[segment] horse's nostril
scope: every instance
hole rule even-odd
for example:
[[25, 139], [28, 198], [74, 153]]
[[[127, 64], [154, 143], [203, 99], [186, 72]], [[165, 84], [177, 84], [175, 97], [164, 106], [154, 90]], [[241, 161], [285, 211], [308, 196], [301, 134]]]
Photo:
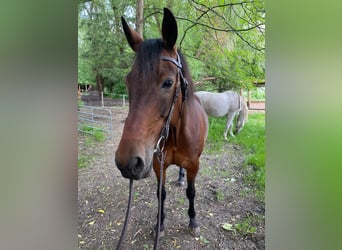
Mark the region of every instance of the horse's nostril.
[[129, 163], [128, 167], [131, 173], [134, 174], [139, 174], [144, 168], [144, 164], [143, 160], [139, 157], [133, 157], [129, 162]]

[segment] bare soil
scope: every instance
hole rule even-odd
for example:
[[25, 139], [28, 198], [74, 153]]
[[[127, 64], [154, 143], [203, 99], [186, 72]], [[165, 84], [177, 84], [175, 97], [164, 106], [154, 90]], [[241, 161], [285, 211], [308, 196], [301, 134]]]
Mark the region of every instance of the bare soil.
[[[166, 215], [165, 234], [160, 241], [160, 249], [265, 249], [265, 241], [264, 236], [265, 228], [264, 215], [265, 209], [264, 202], [256, 197], [254, 189], [243, 179], [248, 171], [252, 171], [252, 167], [243, 167], [244, 157], [242, 149], [226, 141], [221, 151], [213, 153], [209, 151], [211, 144], [207, 144], [201, 158], [201, 164], [196, 183], [196, 191], [195, 206], [198, 221], [201, 225], [201, 237], [193, 237], [188, 230], [189, 219], [187, 215], [188, 203], [185, 192], [186, 185], [181, 187], [174, 185], [178, 175], [178, 167], [170, 166], [167, 171], [167, 196], [165, 206]], [[79, 208], [78, 221], [78, 243], [79, 249], [115, 249], [123, 226], [128, 199], [129, 181], [121, 176], [114, 162], [114, 153], [121, 136], [123, 125], [128, 111], [127, 107], [112, 107], [113, 119], [113, 137], [103, 142], [89, 143], [85, 135], [79, 134], [79, 155], [88, 159], [87, 166], [79, 168], [78, 189], [78, 204]], [[150, 177], [145, 179], [134, 182], [134, 194], [131, 215], [122, 249], [153, 249], [154, 240], [153, 229], [157, 221], [157, 200], [156, 196], [157, 184], [155, 176], [152, 172]], [[227, 230], [231, 224], [231, 230]]]

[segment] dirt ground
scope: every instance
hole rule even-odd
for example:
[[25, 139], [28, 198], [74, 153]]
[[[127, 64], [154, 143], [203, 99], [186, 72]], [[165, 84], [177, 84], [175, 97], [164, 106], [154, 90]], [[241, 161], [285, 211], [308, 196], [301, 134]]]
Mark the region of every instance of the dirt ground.
[[[167, 171], [167, 182], [166, 186], [167, 196], [165, 206], [166, 215], [165, 224], [165, 235], [160, 241], [160, 249], [265, 249], [265, 222], [264, 218], [265, 210], [264, 202], [254, 196], [253, 187], [248, 185], [244, 178], [245, 173], [252, 170], [243, 168], [244, 156], [242, 150], [236, 145], [226, 142], [221, 152], [209, 153], [210, 145], [207, 144], [201, 158], [201, 164], [196, 183], [196, 191], [195, 206], [198, 221], [201, 225], [201, 237], [193, 237], [188, 230], [189, 219], [187, 215], [188, 203], [185, 192], [186, 185], [181, 187], [175, 185], [179, 168], [175, 166], [170, 166]], [[85, 155], [90, 159], [87, 167], [79, 168], [78, 187], [78, 204], [79, 208], [78, 221], [78, 243], [79, 249], [115, 249], [123, 226], [128, 198], [129, 181], [121, 176], [114, 162], [114, 153], [121, 136], [123, 125], [128, 109], [120, 107], [112, 107], [113, 119], [113, 135], [112, 139], [90, 145], [84, 135], [79, 134], [79, 155]], [[134, 193], [131, 216], [123, 244], [121, 249], [153, 249], [154, 240], [153, 235], [153, 229], [157, 221], [157, 203], [156, 193], [157, 185], [155, 176], [152, 172], [150, 177], [145, 179], [134, 182]]]

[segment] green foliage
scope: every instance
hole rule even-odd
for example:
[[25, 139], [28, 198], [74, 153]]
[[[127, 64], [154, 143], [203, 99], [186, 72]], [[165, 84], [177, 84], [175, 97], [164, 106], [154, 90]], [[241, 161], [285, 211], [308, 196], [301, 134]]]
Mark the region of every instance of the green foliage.
[[265, 87], [260, 87], [253, 89], [251, 92], [251, 96], [252, 100], [265, 100]]
[[[264, 26], [265, 20], [264, 0], [259, 0], [237, 4], [233, 4], [218, 0], [210, 1], [206, 0], [196, 1], [175, 1], [163, 0], [159, 1], [152, 0], [144, 2], [144, 38], [159, 38], [162, 19], [162, 8], [168, 6], [173, 12], [176, 17], [178, 26], [178, 35], [177, 45], [187, 58], [194, 82], [201, 82], [196, 88], [221, 91], [229, 89], [246, 88], [250, 86], [251, 82], [265, 78], [265, 43]], [[78, 76], [79, 83], [96, 84], [95, 76], [101, 75], [104, 80], [105, 90], [109, 93], [114, 93], [126, 94], [126, 89], [124, 83], [124, 77], [129, 72], [134, 56], [126, 41], [122, 31], [120, 17], [124, 16], [130, 26], [134, 28], [135, 16], [135, 7], [136, 1], [114, 1], [95, 0], [86, 2], [79, 2]], [[212, 77], [211, 81], [202, 81], [208, 77]]]
[[120, 17], [122, 16], [126, 7], [134, 3], [130, 1], [121, 2], [113, 1], [94, 0], [87, 2], [79, 2], [79, 9], [78, 36], [78, 81], [81, 83], [96, 83], [95, 77], [99, 75], [103, 77], [105, 87], [111, 92], [115, 85], [124, 82], [124, 77], [127, 73], [132, 59], [130, 54], [124, 52], [127, 47], [126, 42], [122, 33]]

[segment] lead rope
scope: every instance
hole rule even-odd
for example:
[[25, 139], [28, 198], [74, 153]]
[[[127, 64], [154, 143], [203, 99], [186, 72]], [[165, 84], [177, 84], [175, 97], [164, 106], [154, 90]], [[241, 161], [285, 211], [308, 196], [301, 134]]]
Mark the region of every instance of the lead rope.
[[170, 124], [176, 101], [178, 98], [179, 86], [181, 85], [178, 85], [176, 89], [175, 93], [169, 113], [164, 126], [161, 131], [160, 136], [160, 137], [157, 142], [154, 152], [154, 153], [158, 155], [156, 156], [160, 166], [159, 186], [158, 189], [158, 215], [157, 230], [155, 239], [154, 244], [154, 250], [157, 250], [159, 247], [160, 232], [161, 220], [161, 213], [162, 195], [163, 173], [164, 168], [164, 164], [166, 153], [164, 150], [165, 144], [168, 137], [169, 133]]
[[124, 225], [122, 230], [120, 238], [116, 248], [116, 250], [119, 250], [124, 237], [128, 222], [130, 215], [131, 206], [132, 202], [133, 186], [133, 179], [130, 179], [129, 186], [129, 197], [127, 209], [126, 214]]
[[[155, 153], [157, 153], [157, 159], [160, 165], [160, 174], [159, 178], [158, 195], [158, 213], [157, 230], [155, 239], [154, 244], [154, 250], [157, 250], [159, 247], [160, 232], [161, 220], [161, 214], [162, 194], [163, 175], [164, 165], [164, 164], [166, 152], [164, 152], [165, 141], [165, 137], [163, 136], [161, 136], [157, 144], [156, 148]], [[164, 143], [163, 145], [161, 150], [160, 148], [160, 143], [162, 139]]]

